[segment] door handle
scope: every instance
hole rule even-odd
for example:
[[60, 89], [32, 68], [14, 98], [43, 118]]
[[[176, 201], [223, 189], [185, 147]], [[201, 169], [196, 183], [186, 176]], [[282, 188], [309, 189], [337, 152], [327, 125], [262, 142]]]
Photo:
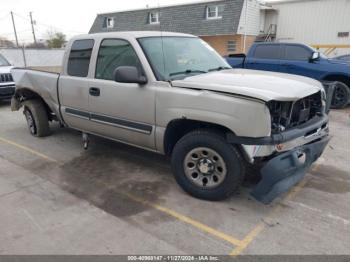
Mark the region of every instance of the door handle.
[[100, 89], [95, 87], [91, 87], [89, 90], [89, 94], [92, 96], [100, 96]]

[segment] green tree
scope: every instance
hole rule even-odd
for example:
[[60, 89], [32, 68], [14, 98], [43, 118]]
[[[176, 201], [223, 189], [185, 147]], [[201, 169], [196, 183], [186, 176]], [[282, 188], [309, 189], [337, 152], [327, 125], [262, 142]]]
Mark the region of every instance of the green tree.
[[62, 48], [63, 46], [66, 42], [66, 37], [63, 33], [59, 32], [48, 32], [48, 38], [47, 43], [49, 48]]

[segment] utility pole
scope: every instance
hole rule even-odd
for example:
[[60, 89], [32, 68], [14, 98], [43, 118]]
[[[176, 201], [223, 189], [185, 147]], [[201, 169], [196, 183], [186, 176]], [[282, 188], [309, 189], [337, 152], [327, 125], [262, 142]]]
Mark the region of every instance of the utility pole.
[[32, 17], [32, 12], [29, 13], [31, 23], [32, 31], [33, 36], [35, 45], [37, 45], [36, 36], [35, 37], [34, 23]]
[[15, 36], [16, 42], [16, 46], [19, 47], [18, 39], [17, 35], [16, 26], [15, 28], [15, 23], [13, 13], [11, 10], [11, 15], [13, 26]]

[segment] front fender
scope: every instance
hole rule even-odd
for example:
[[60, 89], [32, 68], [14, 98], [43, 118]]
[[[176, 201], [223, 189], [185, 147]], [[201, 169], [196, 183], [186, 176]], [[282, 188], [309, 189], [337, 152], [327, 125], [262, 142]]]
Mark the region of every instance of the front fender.
[[185, 89], [186, 88], [171, 88], [159, 92], [156, 101], [157, 106], [156, 117], [156, 125], [165, 128], [173, 119], [187, 119], [212, 123], [226, 127], [238, 136], [249, 137], [262, 137], [270, 135], [271, 125], [270, 113], [264, 102], [258, 100], [222, 94], [210, 91]]

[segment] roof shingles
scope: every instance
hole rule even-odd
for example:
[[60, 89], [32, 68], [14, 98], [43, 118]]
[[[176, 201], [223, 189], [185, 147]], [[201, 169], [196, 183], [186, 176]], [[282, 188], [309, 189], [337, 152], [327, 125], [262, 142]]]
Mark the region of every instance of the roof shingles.
[[[214, 1], [191, 4], [171, 6], [160, 8], [160, 24], [149, 24], [148, 19], [149, 12], [156, 10], [157, 9], [147, 9], [121, 12], [102, 14], [98, 14], [90, 30], [91, 33], [114, 31], [163, 31], [187, 33], [200, 36], [209, 35], [225, 35], [236, 34], [240, 18], [243, 5], [243, 0], [222, 0], [213, 2]], [[221, 19], [206, 19], [206, 7], [211, 5], [224, 5], [224, 11]], [[114, 17], [114, 28], [103, 28], [103, 24], [105, 17]]]

